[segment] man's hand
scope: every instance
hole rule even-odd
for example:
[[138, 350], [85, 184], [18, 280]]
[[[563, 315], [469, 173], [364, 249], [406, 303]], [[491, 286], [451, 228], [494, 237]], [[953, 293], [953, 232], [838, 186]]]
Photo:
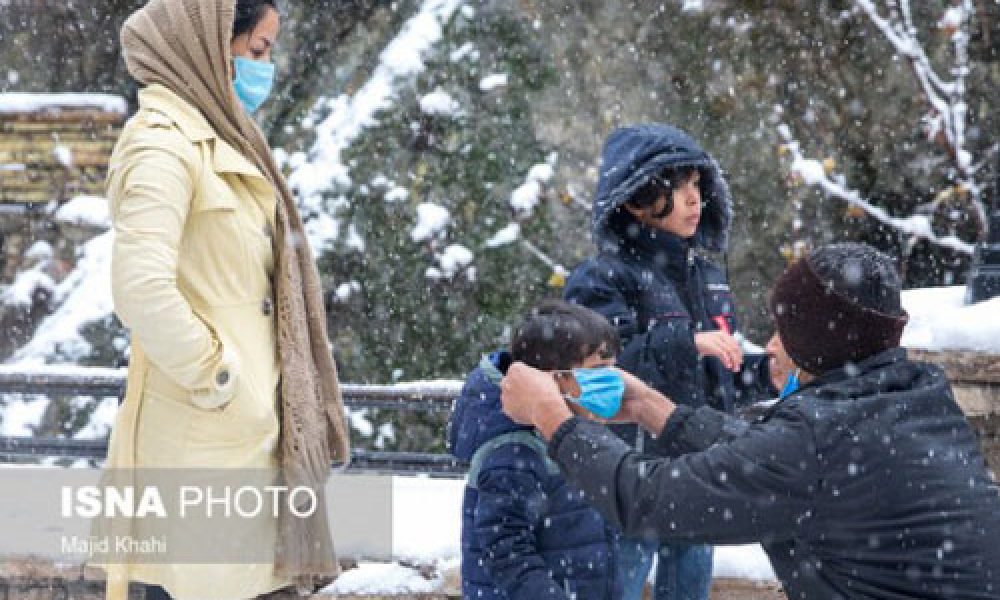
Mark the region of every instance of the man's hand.
[[503, 412], [515, 422], [536, 427], [546, 440], [550, 439], [561, 424], [573, 416], [561, 395], [556, 381], [549, 373], [535, 369], [519, 362], [515, 362], [508, 369], [501, 383]]
[[726, 369], [735, 372], [740, 370], [743, 360], [742, 348], [736, 338], [724, 331], [708, 331], [694, 334], [694, 342], [700, 356], [715, 356], [722, 362]]
[[674, 403], [654, 389], [650, 387], [633, 375], [623, 370], [618, 369], [625, 381], [625, 390], [620, 411], [610, 422], [617, 423], [636, 423], [654, 435], [659, 435], [675, 408]]

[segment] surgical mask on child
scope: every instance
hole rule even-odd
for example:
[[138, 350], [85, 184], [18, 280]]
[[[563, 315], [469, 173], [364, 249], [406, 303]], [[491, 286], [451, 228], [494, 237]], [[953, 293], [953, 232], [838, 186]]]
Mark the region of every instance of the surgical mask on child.
[[579, 397], [567, 396], [569, 400], [577, 403], [598, 416], [608, 419], [613, 417], [620, 411], [625, 388], [625, 381], [617, 370], [610, 368], [598, 368], [584, 369], [573, 369], [573, 375], [580, 389]]
[[800, 369], [796, 369], [790, 373], [786, 382], [778, 398], [783, 399], [796, 392], [800, 389], [800, 384], [799, 377]]
[[237, 96], [248, 113], [253, 114], [266, 101], [273, 87], [275, 72], [275, 66], [271, 63], [253, 60], [237, 56], [234, 60], [235, 77], [234, 86]]

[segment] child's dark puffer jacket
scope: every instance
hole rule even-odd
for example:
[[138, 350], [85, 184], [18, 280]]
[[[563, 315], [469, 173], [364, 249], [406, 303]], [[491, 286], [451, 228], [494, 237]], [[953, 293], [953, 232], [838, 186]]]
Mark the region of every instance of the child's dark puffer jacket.
[[485, 358], [468, 377], [460, 396], [456, 401], [449, 427], [449, 448], [458, 459], [471, 461], [479, 448], [497, 438], [520, 440], [498, 445], [474, 461], [474, 474], [466, 487], [463, 504], [462, 551], [462, 576], [463, 598], [482, 600], [549, 599], [603, 600], [612, 598], [614, 573], [612, 533], [598, 512], [588, 504], [579, 491], [569, 486], [556, 467], [543, 453], [544, 444], [532, 443], [533, 429], [514, 423], [501, 410], [499, 380], [511, 361], [509, 353], [497, 352]]

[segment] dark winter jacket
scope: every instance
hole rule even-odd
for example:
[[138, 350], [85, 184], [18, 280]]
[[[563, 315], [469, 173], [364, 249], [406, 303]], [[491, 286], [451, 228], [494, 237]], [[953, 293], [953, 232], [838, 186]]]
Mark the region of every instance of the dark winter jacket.
[[641, 457], [603, 427], [574, 418], [563, 424], [550, 441], [550, 452], [570, 481], [581, 487], [607, 518], [629, 534], [652, 534], [664, 539], [726, 544], [761, 541], [790, 599], [1000, 598], [1000, 497], [987, 472], [976, 438], [955, 401], [948, 382], [939, 368], [907, 360], [904, 349], [896, 348], [863, 361], [853, 377], [844, 369], [831, 372], [780, 403], [758, 423], [751, 425], [709, 408], [678, 407], [649, 452], [662, 456], [690, 451], [677, 459]]
[[[742, 374], [732, 374], [714, 357], [700, 359], [693, 340], [696, 332], [724, 329], [733, 334], [737, 329], [731, 292], [725, 276], [717, 266], [696, 253], [700, 249], [723, 251], [727, 248], [727, 230], [732, 217], [730, 193], [716, 162], [684, 132], [665, 125], [643, 125], [616, 130], [605, 145], [593, 211], [593, 230], [599, 253], [576, 268], [567, 283], [565, 298], [600, 312], [616, 326], [624, 344], [617, 363], [678, 403], [696, 407], [706, 404], [726, 411], [777, 393], [770, 385], [765, 355], [746, 355]], [[690, 240], [629, 221], [612, 218], [613, 213], [653, 176], [666, 167], [699, 167], [701, 195], [705, 206], [695, 236]]]
[[[556, 466], [546, 457], [544, 443], [537, 450], [519, 442], [499, 446], [487, 454], [474, 481], [469, 481], [464, 494], [462, 534], [462, 576], [463, 598], [482, 600], [548, 599], [611, 600], [613, 592], [612, 534], [599, 513], [584, 500], [579, 490], [568, 485]], [[499, 379], [511, 362], [509, 354], [498, 352], [488, 357], [470, 374], [454, 408], [449, 426], [449, 445], [452, 453], [461, 460], [470, 460], [480, 447], [498, 436], [517, 431], [533, 433], [532, 429], [514, 423], [501, 411]]]

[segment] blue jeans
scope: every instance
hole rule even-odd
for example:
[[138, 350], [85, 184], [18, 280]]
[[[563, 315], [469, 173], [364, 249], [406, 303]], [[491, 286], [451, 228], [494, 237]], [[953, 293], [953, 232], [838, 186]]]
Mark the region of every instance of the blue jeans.
[[653, 600], [708, 600], [711, 582], [713, 550], [711, 546], [703, 545], [661, 544], [657, 541], [624, 538], [616, 535], [616, 600], [641, 600], [643, 588], [653, 564], [653, 557], [658, 555], [653, 595]]

